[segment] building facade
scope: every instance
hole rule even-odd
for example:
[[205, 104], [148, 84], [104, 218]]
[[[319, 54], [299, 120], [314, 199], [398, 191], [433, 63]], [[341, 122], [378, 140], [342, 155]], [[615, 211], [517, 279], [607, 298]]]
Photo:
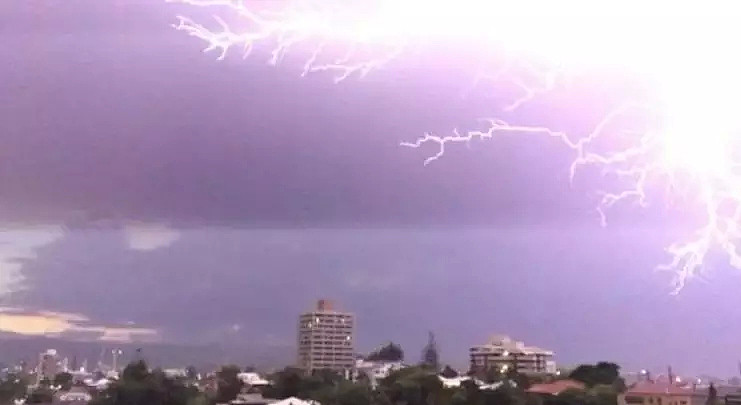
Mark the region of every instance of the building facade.
[[494, 369], [504, 372], [515, 370], [525, 374], [555, 374], [557, 370], [553, 360], [554, 352], [536, 347], [527, 346], [522, 342], [513, 340], [507, 336], [495, 335], [486, 344], [470, 347], [470, 366], [472, 372], [483, 372]]
[[62, 371], [59, 365], [59, 359], [56, 350], [50, 349], [39, 354], [39, 362], [37, 372], [37, 384], [44, 380], [52, 381], [58, 372]]
[[355, 325], [354, 314], [338, 311], [335, 307], [333, 302], [325, 300], [319, 300], [315, 309], [299, 316], [298, 335], [298, 366], [309, 372], [322, 369], [330, 369], [347, 375], [354, 368], [354, 329]]

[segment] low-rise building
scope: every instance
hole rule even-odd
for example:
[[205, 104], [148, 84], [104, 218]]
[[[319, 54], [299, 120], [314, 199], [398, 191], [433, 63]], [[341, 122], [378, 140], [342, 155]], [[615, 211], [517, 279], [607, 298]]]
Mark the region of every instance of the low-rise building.
[[405, 366], [402, 362], [384, 362], [366, 361], [361, 359], [356, 361], [353, 373], [353, 379], [357, 380], [364, 375], [369, 379], [371, 386], [375, 388], [382, 379], [386, 378], [395, 371], [402, 370]]
[[63, 392], [58, 393], [55, 397], [55, 402], [62, 404], [71, 405], [85, 405], [92, 400], [92, 396], [85, 388], [81, 387], [72, 387], [69, 391]]
[[438, 378], [444, 388], [459, 388], [468, 382], [472, 382], [477, 386], [479, 390], [496, 390], [505, 385], [512, 387], [517, 387], [516, 383], [509, 380], [505, 380], [488, 384], [481, 380], [470, 376], [461, 376], [448, 378], [438, 375]]
[[555, 374], [557, 370], [553, 360], [554, 352], [533, 346], [527, 346], [522, 342], [514, 340], [507, 336], [494, 334], [486, 344], [470, 347], [470, 365], [471, 371], [476, 372], [486, 371], [492, 369], [497, 369], [503, 372], [514, 370], [524, 374]]
[[270, 382], [262, 377], [256, 372], [242, 372], [238, 374], [238, 377], [243, 384], [250, 387], [261, 387], [265, 386], [270, 385]]
[[188, 374], [186, 369], [184, 368], [168, 368], [163, 370], [163, 373], [169, 378], [186, 378]]
[[667, 382], [641, 381], [631, 386], [623, 393], [618, 396], [618, 405], [704, 405], [707, 398], [707, 393], [687, 386], [678, 386]]

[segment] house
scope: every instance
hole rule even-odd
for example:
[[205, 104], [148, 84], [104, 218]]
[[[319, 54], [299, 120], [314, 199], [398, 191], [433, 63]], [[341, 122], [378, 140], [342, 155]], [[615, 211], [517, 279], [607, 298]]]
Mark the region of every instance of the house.
[[667, 382], [647, 381], [641, 381], [631, 386], [623, 393], [618, 396], [618, 405], [704, 405], [707, 398], [707, 392], [694, 389], [692, 387], [675, 385]]

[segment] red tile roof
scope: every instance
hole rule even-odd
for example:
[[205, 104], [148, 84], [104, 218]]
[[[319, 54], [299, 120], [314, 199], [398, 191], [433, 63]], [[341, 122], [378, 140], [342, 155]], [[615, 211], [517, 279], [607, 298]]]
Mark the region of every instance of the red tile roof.
[[531, 393], [553, 395], [557, 395], [566, 390], [571, 389], [576, 389], [581, 390], [585, 389], [585, 385], [578, 381], [566, 379], [564, 380], [558, 380], [551, 383], [535, 384], [530, 387], [527, 392]]
[[687, 395], [700, 394], [689, 388], [675, 385], [664, 382], [641, 381], [628, 388], [625, 394], [630, 395]]

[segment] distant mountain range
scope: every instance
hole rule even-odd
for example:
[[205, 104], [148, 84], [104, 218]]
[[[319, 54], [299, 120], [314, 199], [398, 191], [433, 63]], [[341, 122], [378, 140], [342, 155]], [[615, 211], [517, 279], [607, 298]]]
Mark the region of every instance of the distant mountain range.
[[23, 361], [32, 366], [37, 365], [39, 353], [53, 348], [58, 351], [60, 358], [68, 358], [71, 366], [74, 360], [80, 367], [86, 359], [89, 368], [95, 369], [99, 361], [110, 366], [112, 362], [111, 350], [120, 348], [123, 352], [118, 363], [124, 365], [133, 360], [139, 358], [146, 360], [152, 367], [183, 367], [192, 365], [200, 370], [207, 371], [213, 370], [224, 364], [235, 364], [241, 367], [254, 366], [267, 371], [288, 365], [294, 353], [292, 348], [279, 348], [273, 347], [260, 349], [255, 353], [246, 353], [238, 348], [229, 348], [219, 345], [190, 345], [159, 343], [128, 343], [75, 341], [48, 337], [31, 337], [10, 333], [0, 333], [0, 363], [13, 364]]

